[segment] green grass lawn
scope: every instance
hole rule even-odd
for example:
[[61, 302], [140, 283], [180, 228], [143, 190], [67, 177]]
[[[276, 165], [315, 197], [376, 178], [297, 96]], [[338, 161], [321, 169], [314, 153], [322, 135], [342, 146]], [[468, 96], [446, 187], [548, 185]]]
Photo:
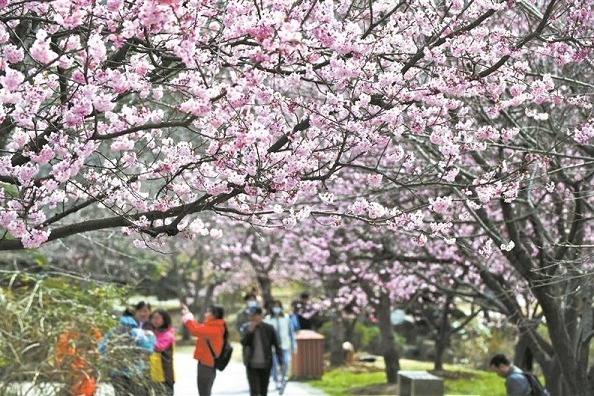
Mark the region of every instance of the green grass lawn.
[[[331, 396], [348, 395], [397, 395], [397, 385], [388, 385], [383, 370], [383, 362], [379, 358], [377, 363], [365, 363], [355, 362], [351, 365], [326, 371], [321, 380], [308, 382], [313, 386], [322, 390]], [[444, 379], [446, 395], [505, 396], [505, 389], [503, 379], [491, 372], [469, 369], [461, 366], [445, 365], [445, 371], [440, 374]], [[430, 371], [433, 367], [432, 363], [400, 359], [401, 370], [424, 371]]]

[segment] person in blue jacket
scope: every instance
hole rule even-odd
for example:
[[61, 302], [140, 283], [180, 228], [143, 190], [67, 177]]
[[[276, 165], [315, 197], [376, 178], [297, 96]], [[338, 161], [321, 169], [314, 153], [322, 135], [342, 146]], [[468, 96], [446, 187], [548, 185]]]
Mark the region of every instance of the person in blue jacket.
[[142, 329], [134, 317], [134, 312], [128, 308], [120, 318], [118, 325], [107, 333], [99, 345], [99, 352], [105, 356], [111, 369], [109, 374], [116, 396], [144, 396], [149, 394], [150, 390], [148, 378], [148, 357], [154, 350], [156, 343], [156, 338], [153, 331]]
[[272, 326], [275, 330], [283, 357], [284, 369], [281, 373], [280, 369], [280, 365], [276, 354], [272, 355], [273, 359], [272, 376], [276, 389], [280, 392], [284, 387], [288, 378], [287, 372], [288, 368], [291, 363], [291, 359], [292, 353], [296, 353], [297, 347], [295, 336], [289, 315], [284, 313], [282, 303], [278, 300], [273, 300], [271, 308], [271, 312], [265, 317], [264, 321]]

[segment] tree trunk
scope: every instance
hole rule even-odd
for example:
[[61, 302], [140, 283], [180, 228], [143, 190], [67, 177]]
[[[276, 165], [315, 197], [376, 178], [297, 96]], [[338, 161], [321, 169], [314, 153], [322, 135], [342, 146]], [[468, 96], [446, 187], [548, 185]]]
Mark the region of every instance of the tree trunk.
[[442, 371], [443, 369], [443, 356], [445, 351], [447, 347], [447, 341], [444, 341], [442, 334], [438, 334], [437, 339], [435, 345], [434, 368], [435, 371]]
[[[570, 314], [559, 301], [565, 292], [562, 286], [557, 283], [549, 282], [531, 290], [540, 304], [546, 320], [550, 344], [545, 340], [532, 344], [533, 350], [532, 355], [536, 357], [543, 370], [546, 386], [552, 396], [592, 396], [593, 392], [589, 385], [587, 374], [587, 367], [578, 365], [578, 357], [576, 353], [576, 333], [567, 329], [566, 318]], [[510, 320], [527, 333], [532, 330], [523, 326], [523, 319], [519, 307], [514, 300], [508, 299], [505, 291], [501, 289], [497, 281], [487, 271], [481, 270], [481, 278], [490, 289], [502, 296], [501, 300], [507, 307]], [[521, 262], [529, 262], [530, 258], [522, 257]], [[537, 335], [533, 334], [530, 336], [536, 339]], [[550, 359], [550, 365], [545, 361]]]
[[341, 317], [341, 313], [337, 310], [333, 310], [332, 319], [332, 337], [330, 337], [330, 365], [336, 367], [345, 364], [344, 353], [342, 346], [343, 340], [343, 322]]
[[450, 331], [449, 326], [449, 322], [450, 306], [453, 301], [453, 295], [448, 295], [444, 304], [443, 311], [441, 317], [435, 342], [434, 370], [439, 371], [443, 371], [443, 356], [449, 344]]
[[[184, 323], [182, 323], [180, 329], [180, 330], [182, 337], [182, 341], [186, 342], [190, 341], [191, 337], [189, 332]], [[186, 295], [183, 295], [179, 297], [181, 304], [187, 305], [188, 303]]]
[[[548, 295], [544, 296], [536, 288], [535, 293], [541, 303], [547, 322], [548, 330], [555, 353], [555, 358], [558, 362], [558, 371], [550, 373], [546, 378], [547, 383], [557, 383], [556, 377], [561, 377], [562, 385], [555, 385], [555, 389], [551, 390], [551, 394], [557, 396], [591, 396], [593, 392], [589, 385], [587, 373], [588, 367], [583, 365], [578, 364], [574, 346], [575, 342], [572, 338], [573, 334], [569, 334], [566, 330], [564, 319], [565, 315], [561, 314], [561, 309], [556, 302], [551, 301]], [[555, 391], [559, 388], [559, 392]]]
[[389, 295], [385, 292], [381, 292], [379, 303], [377, 306], [377, 315], [382, 347], [385, 366], [385, 370], [388, 383], [397, 383], [397, 374], [400, 369], [399, 360], [399, 353], [395, 345], [395, 340], [394, 333], [390, 318], [391, 311], [391, 307]]
[[563, 378], [560, 374], [560, 370], [559, 365], [557, 359], [553, 359], [547, 367], [543, 367], [543, 373], [545, 377], [545, 381], [546, 387], [552, 396], [564, 395], [564, 389]]
[[592, 388], [590, 389], [594, 389], [594, 365], [592, 365], [589, 370], [589, 375], [588, 373], [589, 381], [589, 386]]
[[273, 299], [271, 290], [272, 286], [272, 282], [267, 273], [258, 274], [257, 279], [259, 285], [262, 291], [262, 297], [264, 301], [264, 308], [268, 309]]
[[219, 284], [213, 283], [209, 284], [208, 284], [206, 292], [203, 298], [202, 297], [202, 302], [200, 307], [199, 309], [201, 321], [203, 319], [207, 309], [213, 302], [213, 297], [215, 288]]
[[515, 347], [514, 356], [515, 354], [514, 361], [516, 365], [524, 370], [533, 372], [533, 359], [532, 352], [530, 348], [530, 344], [529, 335], [526, 333], [521, 334]]
[[347, 320], [343, 319], [344, 335], [344, 340], [353, 343], [355, 338], [355, 329], [357, 322], [358, 324], [359, 319], [360, 318], [356, 317], [355, 318], [351, 320]]
[[190, 341], [191, 338], [188, 330], [184, 324], [182, 322], [181, 327], [182, 340], [186, 342], [189, 341]]

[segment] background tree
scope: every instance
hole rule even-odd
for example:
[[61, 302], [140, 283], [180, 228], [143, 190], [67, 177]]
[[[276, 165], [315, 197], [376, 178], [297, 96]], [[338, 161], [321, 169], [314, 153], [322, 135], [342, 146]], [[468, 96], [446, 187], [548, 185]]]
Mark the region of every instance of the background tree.
[[235, 232], [245, 235], [243, 241], [239, 242], [242, 246], [240, 257], [251, 266], [251, 270], [262, 292], [262, 297], [264, 302], [264, 306], [268, 309], [269, 305], [273, 301], [274, 297], [272, 293], [273, 281], [277, 276], [283, 250], [283, 239], [282, 235], [275, 234], [276, 230], [272, 229], [260, 228], [256, 229], [248, 224], [248, 228], [237, 223], [238, 228]]

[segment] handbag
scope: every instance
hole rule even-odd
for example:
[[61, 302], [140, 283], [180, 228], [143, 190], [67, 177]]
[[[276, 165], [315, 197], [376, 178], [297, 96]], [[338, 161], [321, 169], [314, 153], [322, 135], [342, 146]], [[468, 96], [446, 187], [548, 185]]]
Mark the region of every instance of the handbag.
[[165, 375], [163, 369], [162, 358], [160, 352], [153, 352], [149, 358], [149, 376], [151, 381], [158, 382], [165, 382]]

